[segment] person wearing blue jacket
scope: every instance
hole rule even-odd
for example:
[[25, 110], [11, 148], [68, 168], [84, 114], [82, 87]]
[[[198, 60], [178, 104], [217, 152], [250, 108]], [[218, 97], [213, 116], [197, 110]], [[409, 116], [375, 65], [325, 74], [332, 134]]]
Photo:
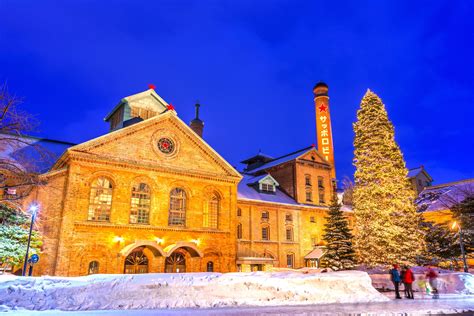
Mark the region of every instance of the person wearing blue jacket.
[[390, 277], [391, 275], [391, 280], [394, 285], [395, 289], [396, 299], [401, 299], [401, 297], [399, 291], [399, 285], [401, 281], [401, 278], [400, 273], [398, 269], [398, 265], [396, 264], [394, 264], [392, 269], [389, 271]]

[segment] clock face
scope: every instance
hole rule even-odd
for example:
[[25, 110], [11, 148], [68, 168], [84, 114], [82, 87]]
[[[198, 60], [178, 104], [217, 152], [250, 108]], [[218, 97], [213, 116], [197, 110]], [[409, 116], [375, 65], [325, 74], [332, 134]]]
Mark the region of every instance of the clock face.
[[158, 148], [162, 153], [169, 154], [173, 153], [175, 149], [175, 145], [173, 141], [170, 139], [165, 137], [158, 139]]

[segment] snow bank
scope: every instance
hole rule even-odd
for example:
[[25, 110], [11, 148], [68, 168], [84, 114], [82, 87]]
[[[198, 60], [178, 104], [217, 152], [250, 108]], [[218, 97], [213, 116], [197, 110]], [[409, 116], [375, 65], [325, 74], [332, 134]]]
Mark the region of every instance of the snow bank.
[[[474, 294], [474, 277], [471, 273], [451, 272], [444, 274], [439, 274], [437, 281], [437, 285], [440, 293], [453, 294], [463, 294], [470, 295]], [[370, 274], [373, 286], [378, 289], [394, 290], [394, 287], [387, 272], [383, 274]], [[423, 287], [425, 280], [424, 274], [415, 274], [415, 281], [412, 288], [416, 291], [421, 291], [420, 286]]]
[[117, 275], [96, 275], [72, 278], [62, 277], [0, 277], [0, 306], [5, 310], [17, 309], [40, 310], [58, 309], [63, 310], [145, 309], [172, 308], [202, 308], [232, 306], [266, 306], [366, 302], [379, 302], [389, 300], [372, 287], [370, 278], [367, 273], [358, 271], [345, 271], [319, 274], [307, 274], [288, 272], [267, 273], [263, 272], [247, 273], [229, 273], [225, 274], [211, 273], [161, 274]]

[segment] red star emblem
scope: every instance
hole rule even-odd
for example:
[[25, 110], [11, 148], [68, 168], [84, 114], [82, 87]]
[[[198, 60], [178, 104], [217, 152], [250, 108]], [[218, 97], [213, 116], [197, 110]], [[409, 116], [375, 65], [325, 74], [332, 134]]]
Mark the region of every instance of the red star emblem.
[[326, 106], [323, 104], [322, 104], [318, 107], [321, 113], [322, 112], [326, 112], [327, 110], [327, 106]]
[[148, 85], [149, 89], [155, 90], [156, 86], [154, 84], [150, 84]]
[[174, 106], [170, 103], [170, 104], [167, 105], [167, 109], [170, 110], [175, 110]]

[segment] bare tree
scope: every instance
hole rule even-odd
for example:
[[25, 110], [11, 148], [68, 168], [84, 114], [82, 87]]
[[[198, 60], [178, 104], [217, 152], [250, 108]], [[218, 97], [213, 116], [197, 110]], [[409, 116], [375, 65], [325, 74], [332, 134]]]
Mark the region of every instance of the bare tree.
[[342, 180], [343, 191], [344, 189], [343, 197], [343, 201], [342, 201], [344, 205], [348, 205], [352, 206], [353, 200], [353, 194], [354, 184], [351, 180], [350, 178], [346, 177]]
[[26, 134], [32, 132], [37, 128], [38, 124], [37, 120], [31, 115], [21, 110], [18, 106], [22, 103], [22, 99], [9, 93], [6, 83], [0, 86], [0, 201], [18, 200], [23, 198], [29, 194], [34, 187], [41, 184], [39, 177], [38, 165], [52, 159], [52, 155], [44, 148], [37, 144], [30, 138], [26, 137]]

